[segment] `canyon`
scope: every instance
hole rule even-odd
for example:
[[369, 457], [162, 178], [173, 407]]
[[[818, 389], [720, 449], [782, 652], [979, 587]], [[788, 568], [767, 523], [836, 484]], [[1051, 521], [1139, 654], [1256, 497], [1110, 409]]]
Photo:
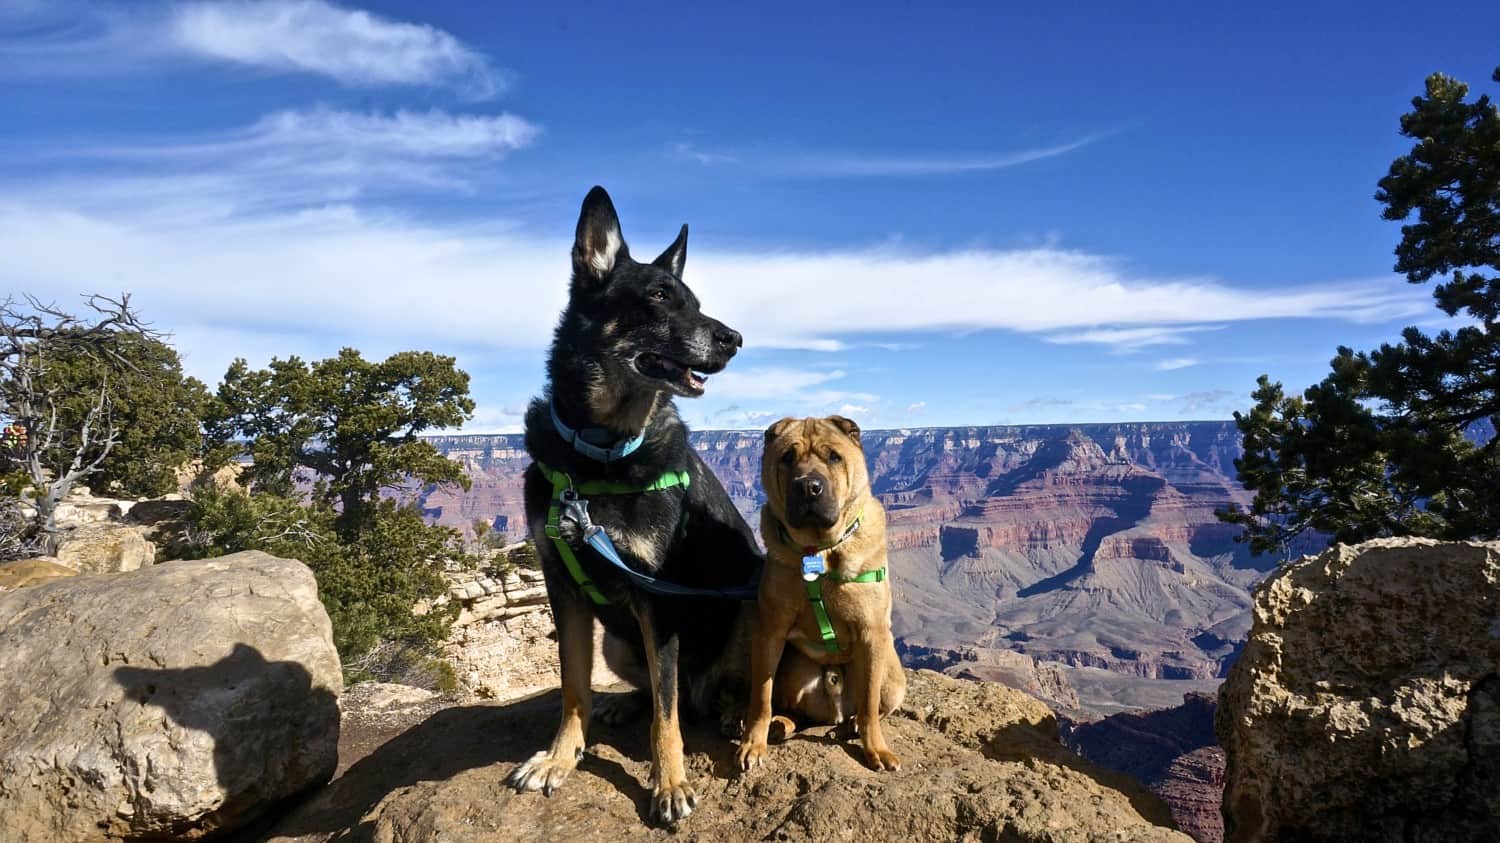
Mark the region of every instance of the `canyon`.
[[[1250, 495], [1235, 480], [1234, 460], [1242, 453], [1239, 434], [1231, 421], [932, 428], [864, 431], [863, 440], [874, 492], [888, 509], [896, 630], [908, 664], [941, 669], [966, 665], [980, 677], [1003, 650], [1055, 665], [1082, 696], [1079, 712], [1096, 716], [1181, 700], [1184, 692], [1213, 689], [1235, 657], [1249, 629], [1250, 591], [1280, 560], [1252, 556], [1234, 538], [1239, 528], [1217, 521], [1214, 510], [1249, 503]], [[459, 435], [430, 439], [444, 454], [462, 463], [474, 482], [469, 490], [439, 486], [421, 490], [417, 500], [432, 520], [464, 529], [480, 518], [511, 540], [525, 538], [520, 476], [529, 463], [519, 435]], [[758, 431], [693, 432], [692, 443], [752, 524], [764, 498], [758, 482], [762, 434]]]

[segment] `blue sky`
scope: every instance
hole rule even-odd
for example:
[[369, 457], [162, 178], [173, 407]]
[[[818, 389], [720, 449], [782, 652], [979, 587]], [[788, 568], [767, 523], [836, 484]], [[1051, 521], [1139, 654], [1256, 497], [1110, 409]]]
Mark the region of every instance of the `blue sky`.
[[1380, 220], [1374, 184], [1405, 147], [1396, 123], [1428, 73], [1442, 70], [1492, 94], [1499, 16], [1491, 4], [1071, 4], [1050, 10], [1009, 4], [830, 4], [682, 5], [386, 3], [357, 7], [305, 0], [109, 4], [0, 0], [0, 289], [66, 302], [81, 291], [132, 291], [142, 312], [175, 336], [190, 371], [213, 384], [233, 357], [326, 356], [349, 344], [373, 356], [413, 347], [454, 354], [473, 377], [477, 432], [515, 430], [523, 403], [541, 387], [544, 346], [565, 292], [570, 237], [582, 195], [595, 182], [610, 188], [636, 256], [655, 256], [685, 220], [692, 226], [686, 277], [711, 313], [745, 333], [747, 348], [699, 401], [678, 402], [696, 427], [758, 427], [783, 415], [844, 412], [868, 427], [1228, 418], [1263, 372], [1299, 388], [1320, 378], [1337, 344], [1371, 348], [1407, 324], [1442, 325], [1425, 290], [1390, 272], [1398, 225]]

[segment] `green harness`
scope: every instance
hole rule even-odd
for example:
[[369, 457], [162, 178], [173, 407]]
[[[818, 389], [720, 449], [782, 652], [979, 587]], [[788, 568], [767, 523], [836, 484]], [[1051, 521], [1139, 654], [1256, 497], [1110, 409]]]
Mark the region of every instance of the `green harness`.
[[607, 605], [611, 602], [588, 577], [582, 568], [573, 550], [563, 538], [560, 531], [561, 511], [565, 493], [570, 492], [583, 496], [635, 494], [690, 486], [690, 477], [687, 471], [668, 471], [655, 481], [643, 488], [610, 481], [589, 481], [575, 484], [567, 474], [536, 461], [537, 469], [551, 482], [553, 489], [552, 500], [544, 530], [553, 543], [568, 572], [591, 601], [599, 605]]
[[846, 577], [826, 569], [826, 554], [840, 545], [858, 530], [862, 522], [862, 510], [836, 542], [820, 546], [802, 546], [795, 543], [781, 522], [776, 522], [779, 537], [784, 543], [800, 547], [804, 554], [802, 568], [808, 598], [818, 625], [825, 652], [838, 653], [842, 648], [839, 644], [822, 596], [822, 582], [826, 579], [841, 583], [877, 583], [886, 580], [887, 570], [885, 566], [850, 577]]

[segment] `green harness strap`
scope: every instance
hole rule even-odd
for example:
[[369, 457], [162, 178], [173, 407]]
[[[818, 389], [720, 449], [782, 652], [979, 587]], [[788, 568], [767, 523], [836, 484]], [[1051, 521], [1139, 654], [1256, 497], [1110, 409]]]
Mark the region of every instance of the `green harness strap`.
[[572, 490], [582, 496], [634, 494], [690, 486], [690, 477], [687, 471], [668, 471], [655, 481], [643, 488], [610, 481], [589, 481], [575, 484], [567, 474], [553, 469], [539, 462], [534, 463], [553, 488], [552, 500], [544, 530], [546, 534], [553, 542], [568, 572], [591, 601], [599, 605], [608, 605], [610, 601], [586, 575], [572, 549], [563, 538], [560, 531], [561, 499], [563, 491]]
[[864, 572], [854, 577], [843, 577], [830, 571], [811, 581], [806, 582], [807, 594], [817, 622], [825, 651], [829, 653], [837, 653], [842, 649], [838, 642], [822, 597], [822, 580], [826, 579], [846, 583], [862, 583], [881, 582], [885, 580], [887, 569], [883, 567]]
[[[822, 581], [826, 579], [843, 583], [860, 583], [883, 582], [886, 578], [887, 569], [883, 567], [851, 577], [844, 577], [832, 571], [825, 571], [811, 579], [804, 578], [808, 598], [813, 610], [825, 651], [829, 653], [837, 653], [841, 650], [822, 596]], [[815, 547], [797, 545], [783, 524], [779, 520], [775, 522], [779, 539], [787, 544], [800, 547], [804, 555], [804, 564], [813, 555], [824, 556], [852, 536], [862, 524], [863, 514], [862, 508], [838, 539], [831, 543]]]

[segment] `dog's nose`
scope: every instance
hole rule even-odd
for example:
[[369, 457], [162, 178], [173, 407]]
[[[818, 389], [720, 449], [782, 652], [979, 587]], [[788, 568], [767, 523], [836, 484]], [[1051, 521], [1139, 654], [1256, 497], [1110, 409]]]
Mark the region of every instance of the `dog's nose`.
[[822, 479], [816, 476], [808, 476], [799, 481], [804, 498], [819, 498], [823, 494], [824, 488], [824, 483]]
[[718, 325], [713, 332], [713, 338], [716, 345], [725, 349], [737, 349], [743, 346], [743, 339], [741, 333], [722, 325]]

